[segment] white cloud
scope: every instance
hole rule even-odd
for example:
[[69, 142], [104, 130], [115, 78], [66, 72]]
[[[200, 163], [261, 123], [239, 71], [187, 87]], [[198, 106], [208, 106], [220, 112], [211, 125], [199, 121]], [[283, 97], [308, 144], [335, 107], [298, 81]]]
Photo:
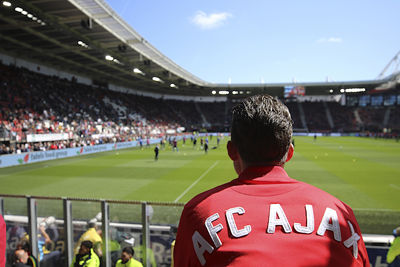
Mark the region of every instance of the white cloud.
[[201, 11], [197, 11], [195, 15], [191, 18], [192, 23], [193, 23], [203, 29], [212, 29], [221, 26], [228, 18], [232, 17], [232, 14], [226, 12], [216, 13], [206, 14], [205, 12]]
[[342, 38], [338, 37], [331, 37], [329, 38], [321, 38], [318, 40], [316, 41], [319, 43], [341, 43], [343, 42]]

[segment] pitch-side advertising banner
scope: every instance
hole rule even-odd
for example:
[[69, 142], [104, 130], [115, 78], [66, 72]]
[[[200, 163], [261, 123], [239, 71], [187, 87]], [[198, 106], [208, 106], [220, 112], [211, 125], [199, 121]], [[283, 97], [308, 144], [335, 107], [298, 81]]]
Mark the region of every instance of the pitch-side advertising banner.
[[[122, 142], [111, 144], [105, 144], [99, 145], [65, 149], [44, 151], [22, 153], [20, 154], [0, 155], [0, 168], [19, 165], [34, 163], [44, 161], [64, 158], [96, 153], [122, 149], [136, 147], [139, 143], [136, 141], [129, 142]], [[161, 139], [150, 139], [150, 144], [154, 144], [159, 143]]]

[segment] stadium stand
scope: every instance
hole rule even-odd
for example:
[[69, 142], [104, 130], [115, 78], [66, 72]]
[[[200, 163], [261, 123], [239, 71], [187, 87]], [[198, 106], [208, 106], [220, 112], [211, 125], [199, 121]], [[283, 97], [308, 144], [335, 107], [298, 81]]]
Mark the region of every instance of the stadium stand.
[[331, 127], [329, 126], [325, 108], [324, 107], [322, 102], [305, 102], [301, 104], [303, 104], [304, 114], [307, 120], [307, 128], [312, 132], [325, 132], [331, 130]]
[[[205, 128], [214, 131], [225, 131], [229, 122], [229, 111], [235, 103], [231, 101], [221, 102], [190, 102], [170, 99], [156, 98], [113, 91], [106, 88], [86, 85], [78, 83], [73, 79], [69, 80], [33, 72], [26, 69], [13, 66], [0, 65], [0, 103], [1, 107], [0, 118], [1, 122], [0, 127], [1, 142], [0, 153], [4, 154], [67, 148], [114, 142], [138, 140], [139, 138], [160, 137], [168, 135], [168, 130], [175, 132], [183, 127], [188, 131], [196, 130]], [[326, 133], [333, 132], [347, 133], [352, 132], [366, 132], [381, 133], [385, 127], [386, 134], [397, 136], [399, 121], [399, 106], [386, 107], [382, 106], [344, 106], [337, 102], [331, 102], [311, 101], [301, 102], [292, 99], [285, 101], [292, 115], [295, 130]], [[27, 134], [45, 134], [47, 133], [67, 133], [70, 138], [64, 141], [27, 143]]]
[[[169, 104], [164, 100], [121, 93], [79, 84], [73, 81], [37, 74], [22, 68], [1, 65], [0, 79], [1, 93], [0, 97], [1, 109], [0, 117], [1, 121], [1, 130], [3, 143], [1, 153], [24, 152], [28, 149], [37, 150], [45, 150], [96, 144], [100, 143], [131, 140], [153, 136], [164, 136], [169, 128], [175, 130], [180, 127], [180, 116], [172, 109], [173, 103]], [[69, 133], [71, 138], [70, 142], [42, 143], [30, 144], [25, 147], [27, 134], [44, 134], [47, 133]], [[15, 146], [4, 146], [11, 141], [17, 142]], [[79, 140], [75, 140], [74, 136], [78, 136]]]
[[354, 132], [358, 130], [356, 121], [354, 113], [354, 108], [346, 106], [343, 106], [336, 102], [327, 102], [328, 107], [332, 115], [334, 127], [334, 131], [341, 132]]
[[297, 102], [290, 102], [286, 101], [286, 103], [285, 103], [289, 109], [292, 116], [292, 119], [294, 123], [293, 128], [296, 129], [302, 129], [304, 128], [301, 122], [300, 115], [299, 107]]

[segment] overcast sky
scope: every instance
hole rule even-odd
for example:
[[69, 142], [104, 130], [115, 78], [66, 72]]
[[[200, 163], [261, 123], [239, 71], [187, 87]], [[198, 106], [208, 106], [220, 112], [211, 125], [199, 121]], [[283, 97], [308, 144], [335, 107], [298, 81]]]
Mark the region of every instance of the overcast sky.
[[236, 0], [105, 0], [109, 5], [138, 33], [166, 56], [188, 71], [207, 82], [222, 83], [247, 83], [306, 82], [367, 80], [375, 79], [400, 49], [400, 22], [399, 18], [400, 0], [306, 0], [302, 1]]

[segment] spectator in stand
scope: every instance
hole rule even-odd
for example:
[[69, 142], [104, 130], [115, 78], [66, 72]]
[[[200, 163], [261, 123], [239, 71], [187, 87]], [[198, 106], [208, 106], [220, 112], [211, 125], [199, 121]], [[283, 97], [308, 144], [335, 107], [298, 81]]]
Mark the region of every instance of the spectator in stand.
[[386, 258], [387, 263], [391, 264], [400, 254], [400, 227], [398, 227], [392, 231], [395, 238], [392, 243], [388, 251]]
[[[60, 263], [61, 252], [58, 250], [49, 251], [47, 248], [47, 245], [57, 241], [58, 237], [58, 231], [55, 225], [55, 217], [51, 216], [47, 217], [40, 223], [39, 228], [38, 242], [39, 254], [40, 265], [43, 267], [57, 267]], [[50, 236], [48, 232], [51, 232], [52, 238]]]
[[14, 259], [14, 264], [20, 263], [20, 267], [30, 266], [34, 267], [38, 266], [38, 262], [36, 258], [31, 254], [30, 246], [28, 242], [25, 241], [19, 244], [18, 244], [14, 254], [15, 260]]
[[[15, 267], [36, 267], [36, 265], [31, 265], [29, 261], [29, 257], [28, 253], [24, 250], [23, 249], [20, 249], [16, 250], [14, 255], [15, 259], [13, 265]], [[6, 265], [1, 265], [4, 266]]]

